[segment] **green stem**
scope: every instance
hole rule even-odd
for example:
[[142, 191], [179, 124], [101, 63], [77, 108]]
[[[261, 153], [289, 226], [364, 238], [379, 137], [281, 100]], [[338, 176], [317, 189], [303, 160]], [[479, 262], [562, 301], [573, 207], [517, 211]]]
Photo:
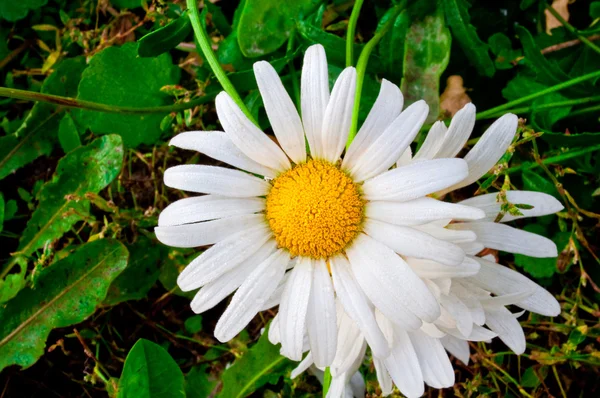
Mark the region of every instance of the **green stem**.
[[23, 90], [0, 87], [0, 96], [30, 101], [51, 103], [57, 105], [67, 108], [76, 108], [109, 113], [132, 114], [166, 113], [179, 111], [192, 108], [206, 103], [214, 99], [216, 93], [197, 98], [185, 103], [154, 107], [145, 107], [139, 108], [135, 107], [111, 105], [104, 104], [67, 97]]
[[536, 111], [560, 107], [571, 106], [585, 104], [587, 103], [600, 101], [600, 95], [572, 100], [569, 100], [551, 103], [542, 104], [535, 106], [529, 106], [517, 108], [510, 109], [505, 112], [500, 113], [496, 114], [490, 114], [482, 116], [483, 113], [477, 115], [476, 118], [477, 120], [499, 117], [504, 113], [508, 113], [521, 114], [528, 113], [535, 110]]
[[[554, 156], [546, 158], [541, 160], [541, 163], [545, 165], [548, 164], [554, 164], [563, 162], [567, 160], [582, 156], [589, 153], [600, 150], [600, 144], [594, 146], [588, 147]], [[504, 171], [504, 174], [512, 174], [518, 172], [532, 169], [540, 167], [540, 163], [528, 162], [515, 167], [511, 167]]]
[[571, 33], [579, 38], [579, 40], [596, 52], [600, 54], [600, 47], [597, 46], [583, 35], [574, 27], [565, 20], [551, 5], [547, 5], [546, 9]]
[[534, 99], [572, 86], [594, 78], [600, 78], [600, 70], [599, 70], [558, 84], [547, 88], [538, 92], [507, 103], [487, 110], [482, 112], [476, 116], [480, 119], [485, 119], [490, 115], [494, 115], [511, 108]]
[[355, 97], [351, 124], [348, 139], [345, 147], [348, 148], [355, 137], [357, 132], [361, 93], [369, 58], [374, 48], [393, 25], [397, 17], [404, 8], [407, 1], [403, 1], [395, 6], [390, 18], [376, 34], [370, 39], [364, 47], [359, 57], [356, 68], [356, 73], [357, 75]]
[[348, 24], [347, 30], [346, 45], [346, 67], [353, 66], [353, 59], [354, 39], [356, 28], [357, 23], [361, 8], [362, 8], [363, 0], [356, 0], [354, 5], [352, 11]]
[[332, 378], [331, 374], [330, 369], [328, 366], [325, 370], [324, 374], [323, 387], [323, 395], [322, 393], [323, 398], [326, 398], [328, 392], [331, 384]]
[[210, 40], [206, 31], [202, 25], [196, 0], [187, 0], [187, 7], [190, 12], [190, 18], [195, 35], [204, 56], [216, 77], [223, 88], [232, 99], [240, 108], [245, 115], [254, 123], [257, 124], [253, 117], [219, 63], [212, 49]]
[[596, 105], [594, 106], [593, 106], [581, 109], [571, 112], [563, 118], [570, 118], [584, 114], [594, 112], [600, 112], [600, 105]]

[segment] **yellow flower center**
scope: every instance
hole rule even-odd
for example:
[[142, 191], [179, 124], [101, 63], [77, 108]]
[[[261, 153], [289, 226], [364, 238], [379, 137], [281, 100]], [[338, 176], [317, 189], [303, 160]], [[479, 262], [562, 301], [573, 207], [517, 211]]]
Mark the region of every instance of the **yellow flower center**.
[[266, 216], [279, 246], [285, 248], [294, 256], [302, 256], [316, 258], [327, 258], [344, 249], [359, 232], [363, 214], [364, 203], [360, 196], [359, 189], [346, 174], [330, 163], [320, 160], [310, 160], [305, 163], [299, 164], [276, 178], [266, 200]]

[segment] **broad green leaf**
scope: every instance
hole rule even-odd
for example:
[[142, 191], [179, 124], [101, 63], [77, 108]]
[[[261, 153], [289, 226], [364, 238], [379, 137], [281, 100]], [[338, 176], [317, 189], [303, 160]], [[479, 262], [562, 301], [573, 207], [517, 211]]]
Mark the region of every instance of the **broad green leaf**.
[[437, 120], [439, 113], [439, 102], [440, 92], [439, 87], [440, 77], [446, 68], [450, 57], [451, 35], [445, 24], [443, 16], [439, 12], [434, 15], [427, 16], [423, 20], [413, 22], [407, 32], [404, 51], [403, 76], [401, 87], [406, 103], [410, 104], [422, 99], [426, 101], [429, 106], [429, 114], [427, 124]]
[[404, 54], [408, 29], [410, 24], [410, 20], [407, 12], [403, 11], [396, 19], [391, 29], [381, 40], [378, 45], [378, 53], [386, 75], [391, 81], [396, 82], [401, 81], [402, 75], [403, 65], [405, 54]]
[[79, 246], [73, 253], [51, 265], [38, 271], [35, 286], [26, 288], [4, 306], [0, 308], [0, 370], [12, 365], [17, 365], [26, 368], [34, 364], [44, 352], [46, 339], [52, 329], [69, 326], [81, 322], [94, 313], [97, 307], [102, 301], [112, 280], [125, 268], [127, 260], [127, 251], [123, 245], [116, 241], [104, 239]]
[[19, 254], [28, 256], [38, 249], [59, 238], [75, 223], [87, 215], [89, 211], [89, 201], [83, 197], [88, 192], [97, 193], [108, 185], [119, 173], [122, 165], [123, 153], [122, 143], [120, 137], [116, 135], [108, 135], [99, 138], [87, 145], [71, 152], [59, 161], [54, 177], [42, 187], [38, 197], [39, 205], [32, 215], [22, 235], [18, 249]]
[[573, 147], [591, 145], [595, 145], [600, 144], [600, 132], [588, 132], [576, 134], [568, 134], [556, 132], [545, 131], [541, 138], [545, 141], [551, 144], [559, 146]]
[[497, 32], [488, 39], [488, 43], [491, 50], [496, 56], [495, 63], [496, 68], [500, 70], [513, 68], [515, 66], [510, 62], [522, 56], [522, 52], [519, 50], [515, 50], [512, 48], [512, 44], [508, 36], [500, 32]]
[[74, 121], [69, 113], [65, 113], [59, 124], [58, 137], [61, 147], [65, 153], [67, 153], [82, 145], [81, 144], [81, 140]]
[[448, 26], [451, 28], [453, 36], [457, 39], [462, 49], [471, 63], [475, 66], [479, 74], [489, 77], [493, 76], [495, 72], [494, 64], [489, 55], [488, 47], [479, 37], [475, 29], [470, 23], [470, 18], [468, 12], [470, 5], [466, 0], [448, 0], [440, 2], [444, 5], [444, 10]]
[[[219, 6], [210, 2], [205, 2], [204, 5], [210, 15], [211, 20], [214, 26], [218, 29], [221, 34], [225, 36], [229, 36], [232, 32], [232, 27]], [[241, 3], [239, 7], [242, 7]]]
[[[14, 133], [0, 138], [0, 180], [41, 156], [50, 154], [56, 142], [61, 115], [55, 106], [44, 103], [38, 102], [33, 107], [18, 130]], [[76, 96], [77, 88], [83, 70], [86, 66], [84, 57], [63, 60], [56, 68], [53, 74], [45, 80], [41, 92], [70, 97]]]
[[221, 379], [223, 383], [223, 388], [219, 396], [222, 398], [240, 398], [248, 396], [256, 390], [266, 384], [276, 384], [282, 376], [287, 375], [290, 369], [296, 365], [279, 353], [280, 346], [271, 344], [268, 340], [268, 327], [265, 330], [256, 344], [245, 353], [242, 357], [238, 359], [222, 374]]
[[111, 0], [111, 4], [116, 7], [120, 9], [133, 9], [142, 7], [142, 4], [144, 0]]
[[[177, 249], [172, 249], [167, 256], [163, 256], [158, 278], [160, 282], [166, 290], [171, 292], [175, 295], [184, 297], [191, 299], [195, 296], [195, 292], [190, 291], [184, 292], [177, 286], [177, 279], [180, 273], [186, 265], [193, 260], [194, 256], [185, 256], [182, 252]], [[199, 253], [193, 253], [197, 255]]]
[[0, 279], [0, 304], [3, 304], [8, 301], [14, 297], [25, 287], [26, 283], [26, 274], [27, 268], [26, 264], [19, 264], [20, 268], [20, 272], [16, 273], [8, 274], [4, 279]]
[[246, 0], [244, 4], [237, 29], [239, 45], [243, 54], [248, 57], [259, 57], [274, 52], [286, 42], [297, 21], [310, 12], [318, 5], [318, 0], [297, 0], [291, 1], [269, 0]]
[[34, 10], [40, 8], [46, 4], [48, 0], [21, 0], [17, 1], [3, 0], [0, 3], [0, 19], [4, 19], [8, 21], [13, 22], [25, 18], [30, 10]]
[[138, 54], [142, 57], [155, 57], [172, 49], [185, 40], [192, 30], [191, 22], [187, 11], [176, 19], [139, 39]]
[[[152, 58], [141, 58], [137, 56], [137, 43], [128, 43], [120, 47], [109, 47], [94, 56], [83, 74], [78, 93], [78, 99], [87, 100], [112, 105], [142, 107], [153, 107], [165, 105], [172, 103], [168, 95], [160, 91], [161, 87], [179, 83], [179, 68], [173, 64], [168, 53]], [[142, 143], [153, 144], [161, 135], [160, 122], [166, 114], [158, 113], [139, 115], [131, 115], [95, 112], [91, 111], [78, 111], [79, 118], [83, 125], [88, 126], [94, 133], [105, 134], [117, 133], [123, 137], [123, 142], [126, 147], [135, 147]]]
[[130, 300], [139, 300], [145, 298], [148, 292], [157, 280], [159, 273], [159, 265], [163, 261], [163, 257], [167, 255], [165, 246], [156, 244], [151, 240], [144, 236], [140, 236], [134, 244], [126, 246], [130, 254], [127, 267], [110, 286], [104, 305], [115, 305], [122, 302]]
[[2, 232], [3, 228], [4, 220], [5, 206], [5, 202], [3, 194], [0, 191], [0, 232]]
[[523, 387], [530, 388], [537, 388], [546, 377], [548, 373], [548, 366], [542, 366], [541, 367], [535, 366], [531, 366], [525, 370], [521, 379], [521, 383], [520, 383]]
[[185, 320], [184, 325], [185, 330], [189, 333], [193, 334], [197, 333], [202, 330], [202, 316], [200, 315], [193, 315]]
[[210, 380], [207, 372], [208, 366], [205, 364], [201, 364], [193, 367], [185, 376], [185, 389], [187, 398], [204, 398], [209, 397], [215, 388], [217, 383], [215, 380]]
[[184, 377], [178, 365], [164, 348], [150, 341], [143, 339], [139, 339], [130, 351], [126, 358], [118, 388], [117, 398], [173, 398], [180, 397], [185, 398]]
[[[536, 258], [519, 254], [515, 254], [515, 263], [535, 278], [545, 278], [550, 277], [557, 272], [557, 257], [551, 258]], [[547, 234], [547, 228], [539, 224], [528, 224], [523, 229], [529, 232], [544, 236]]]
[[600, 18], [600, 1], [592, 1], [594, 2], [590, 3], [589, 10], [589, 14], [592, 19], [596, 19]]
[[523, 181], [523, 190], [529, 190], [536, 191], [545, 193], [553, 196], [560, 200], [557, 190], [553, 183], [546, 178], [540, 175], [540, 170], [538, 169], [537, 171], [529, 170], [525, 170], [522, 175]]

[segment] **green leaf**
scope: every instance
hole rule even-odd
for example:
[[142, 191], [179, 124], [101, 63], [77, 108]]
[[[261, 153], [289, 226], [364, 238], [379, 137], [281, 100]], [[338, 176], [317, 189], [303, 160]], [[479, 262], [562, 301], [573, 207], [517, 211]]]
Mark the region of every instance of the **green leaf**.
[[237, 29], [240, 48], [244, 55], [251, 58], [265, 55], [274, 52], [286, 42], [297, 21], [317, 7], [318, 2], [314, 0], [299, 0], [291, 1], [269, 0], [246, 0], [244, 4]]
[[531, 170], [526, 170], [522, 173], [523, 183], [523, 189], [528, 190], [542, 192], [553, 196], [560, 200], [557, 190], [553, 183], [547, 179], [536, 172]]
[[266, 384], [276, 384], [282, 376], [287, 375], [289, 371], [294, 365], [291, 361], [279, 354], [280, 346], [271, 344], [268, 340], [268, 326], [257, 343], [251, 348], [240, 358], [235, 361], [232, 366], [223, 372], [221, 379], [223, 383], [223, 388], [219, 396], [222, 398], [238, 398], [245, 397]]
[[166, 398], [185, 397], [184, 378], [180, 368], [166, 350], [153, 342], [143, 339], [139, 339], [127, 355], [119, 383], [117, 398]]
[[573, 147], [591, 145], [595, 145], [600, 144], [600, 132], [588, 132], [577, 134], [568, 134], [548, 131], [544, 131], [544, 133], [541, 138], [545, 141], [551, 144], [559, 146]]
[[589, 13], [589, 14], [592, 19], [596, 19], [600, 18], [600, 1], [595, 1], [591, 3], [590, 2]]
[[139, 40], [138, 53], [140, 57], [155, 57], [172, 49], [185, 40], [192, 30], [191, 22], [189, 17], [187, 9], [181, 16], [156, 30], [144, 36]]
[[98, 138], [86, 146], [77, 149], [71, 152], [59, 161], [54, 177], [43, 186], [39, 194], [39, 205], [32, 215], [22, 235], [18, 249], [19, 253], [25, 256], [31, 255], [34, 251], [59, 238], [75, 223], [87, 215], [89, 211], [89, 201], [83, 197], [88, 192], [97, 193], [108, 185], [119, 173], [122, 165], [123, 153], [121, 138], [115, 134]]
[[202, 330], [202, 316], [200, 315], [195, 315], [190, 317], [185, 320], [184, 325], [185, 328], [188, 333], [193, 334], [197, 333]]
[[4, 220], [5, 206], [5, 202], [3, 194], [0, 191], [0, 232], [2, 232], [3, 228]]
[[229, 36], [232, 32], [232, 27], [223, 13], [223, 12], [219, 6], [210, 2], [205, 2], [204, 5], [211, 17], [211, 20], [214, 26], [218, 29], [221, 34], [225, 36]]
[[[44, 103], [38, 102], [33, 107], [18, 130], [14, 133], [0, 138], [0, 180], [41, 156], [50, 154], [57, 139], [61, 112], [57, 111], [55, 106]], [[86, 66], [84, 57], [63, 60], [56, 68], [54, 72], [45, 80], [41, 92], [70, 97], [75, 97], [82, 72]]]
[[[525, 370], [521, 379], [521, 386], [528, 388], [537, 388], [546, 377], [548, 373], [548, 367], [546, 366], [536, 367], [538, 366], [531, 366]], [[536, 373], [536, 368], [538, 368], [537, 371]], [[542, 378], [540, 381], [540, 377]]]
[[210, 396], [216, 386], [217, 382], [213, 380], [209, 380], [209, 376], [207, 372], [208, 367], [205, 363], [192, 368], [185, 376], [185, 382], [186, 398], [205, 398]]
[[163, 256], [167, 255], [165, 246], [156, 244], [151, 240], [144, 236], [140, 236], [134, 244], [127, 246], [130, 256], [127, 267], [110, 286], [104, 305], [115, 305], [122, 302], [130, 300], [139, 300], [145, 298], [148, 292], [157, 280], [159, 273], [159, 266], [162, 261]]
[[[515, 263], [535, 278], [545, 278], [553, 276], [557, 271], [557, 257], [551, 258], [536, 258], [519, 254], [515, 254]], [[547, 228], [539, 224], [528, 224], [523, 229], [529, 232], [544, 236], [547, 234]]]
[[[161, 87], [178, 83], [180, 74], [178, 66], [172, 64], [170, 54], [165, 54], [152, 58], [141, 58], [137, 56], [137, 45], [133, 43], [128, 43], [120, 47], [109, 47], [94, 56], [91, 60], [88, 67], [84, 72], [79, 86], [78, 99], [87, 100], [112, 105], [143, 107], [152, 107], [165, 105], [171, 102], [170, 97], [160, 91]], [[90, 111], [79, 111], [73, 115], [78, 114], [82, 125], [88, 126], [94, 133], [104, 134], [117, 133], [123, 137], [123, 142], [126, 147], [135, 147], [142, 143], [151, 144], [157, 141], [161, 134], [160, 124], [165, 114], [159, 113], [140, 115], [127, 115], [103, 113]]]
[[515, 50], [512, 48], [512, 44], [508, 36], [500, 32], [497, 32], [488, 39], [488, 43], [491, 51], [496, 55], [495, 64], [496, 68], [500, 70], [513, 68], [515, 66], [510, 62], [522, 56], [522, 52], [519, 50]]
[[422, 99], [426, 101], [429, 106], [429, 115], [426, 123], [431, 123], [438, 119], [439, 111], [439, 89], [440, 77], [446, 68], [450, 57], [451, 35], [445, 25], [443, 16], [439, 12], [434, 15], [427, 16], [423, 20], [413, 22], [407, 33], [405, 43], [403, 69], [403, 77], [401, 87], [406, 103], [410, 104]]
[[495, 72], [494, 64], [488, 53], [488, 46], [479, 38], [475, 29], [470, 23], [470, 18], [468, 12], [470, 5], [466, 0], [447, 0], [442, 2], [444, 6], [444, 10], [447, 22], [452, 31], [453, 36], [457, 39], [461, 47], [469, 60], [476, 68], [479, 74], [489, 77], [493, 76]]
[[58, 137], [61, 147], [65, 153], [67, 153], [81, 146], [80, 136], [74, 121], [69, 113], [65, 113], [59, 124]]
[[13, 22], [25, 18], [30, 10], [36, 10], [47, 4], [47, 0], [31, 0], [9, 1], [4, 0], [0, 2], [0, 18]]
[[0, 307], [0, 370], [15, 364], [25, 368], [33, 365], [44, 352], [46, 339], [52, 329], [69, 326], [81, 322], [94, 313], [97, 307], [102, 301], [112, 280], [125, 268], [127, 260], [127, 251], [123, 245], [114, 240], [100, 240], [79, 246], [72, 254], [46, 268], [40, 270], [34, 287], [27, 287], [3, 307]]
[[391, 80], [397, 82], [401, 80], [405, 55], [404, 53], [405, 49], [407, 33], [410, 22], [409, 16], [407, 11], [403, 11], [396, 19], [391, 29], [381, 40], [378, 45], [378, 53], [382, 63], [386, 76]]
[[145, 0], [111, 0], [111, 4], [116, 7], [120, 9], [133, 9], [142, 7], [142, 2]]
[[19, 263], [20, 268], [20, 272], [7, 275], [4, 280], [0, 279], [0, 305], [8, 301], [14, 297], [25, 287], [26, 283], [26, 275], [27, 267], [25, 261]]

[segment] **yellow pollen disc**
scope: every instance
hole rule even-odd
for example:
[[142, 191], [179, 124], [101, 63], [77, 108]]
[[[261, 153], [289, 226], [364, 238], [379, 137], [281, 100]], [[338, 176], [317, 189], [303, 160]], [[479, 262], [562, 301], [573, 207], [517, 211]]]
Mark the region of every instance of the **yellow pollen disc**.
[[266, 200], [266, 216], [279, 246], [288, 249], [293, 256], [302, 256], [316, 258], [327, 258], [344, 249], [359, 232], [363, 214], [363, 204], [358, 188], [347, 175], [330, 163], [320, 160], [310, 160], [306, 163], [299, 164], [276, 178]]

